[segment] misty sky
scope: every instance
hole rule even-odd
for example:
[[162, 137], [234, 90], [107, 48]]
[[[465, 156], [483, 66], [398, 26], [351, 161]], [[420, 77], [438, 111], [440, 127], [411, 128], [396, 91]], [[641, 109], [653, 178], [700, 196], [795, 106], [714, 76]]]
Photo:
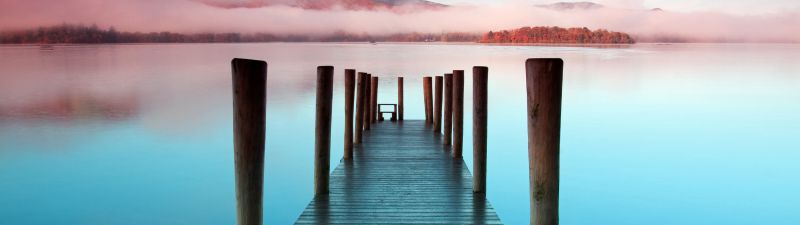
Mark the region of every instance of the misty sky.
[[[598, 0], [594, 2], [612, 5], [638, 5], [650, 8], [663, 8], [678, 11], [682, 11], [686, 12], [693, 11], [716, 11], [740, 14], [767, 13], [772, 12], [778, 12], [788, 10], [796, 10], [800, 9], [800, 1], [796, 0], [609, 0]], [[504, 2], [509, 2], [509, 0], [440, 0], [436, 2], [447, 4], [501, 4]], [[540, 4], [558, 2], [558, 0], [551, 1], [545, 0], [533, 0], [529, 2]], [[578, 1], [563, 1], [566, 2], [580, 2]], [[590, 0], [580, 0], [583, 1], [592, 1]]]
[[[800, 0], [602, 0], [594, 1], [606, 6], [600, 9], [562, 11], [538, 7], [534, 5], [555, 2], [536, 0], [432, 0], [436, 2], [455, 5], [442, 10], [426, 10], [401, 13], [383, 10], [375, 11], [330, 10], [322, 11], [280, 6], [229, 9], [211, 6], [202, 2], [294, 1], [290, 0], [51, 0], [0, 0], [0, 31], [54, 25], [64, 23], [96, 24], [102, 27], [114, 26], [117, 30], [150, 32], [154, 31], [197, 32], [262, 32], [286, 34], [326, 34], [338, 31], [357, 33], [381, 34], [411, 32], [481, 32], [530, 26], [587, 27], [591, 29], [607, 29], [626, 32], [638, 37], [675, 37], [693, 41], [796, 42], [800, 42]], [[649, 11], [656, 7], [665, 10], [661, 12]]]

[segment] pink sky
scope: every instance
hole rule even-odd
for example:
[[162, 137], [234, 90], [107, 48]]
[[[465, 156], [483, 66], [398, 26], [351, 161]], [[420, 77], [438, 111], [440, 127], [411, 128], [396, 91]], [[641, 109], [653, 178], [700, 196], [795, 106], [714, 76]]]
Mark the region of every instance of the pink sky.
[[[260, 32], [302, 34], [323, 34], [341, 30], [350, 32], [380, 34], [403, 32], [448, 32], [452, 31], [479, 32], [528, 26], [550, 26], [602, 28], [630, 33], [639, 37], [660, 36], [676, 36], [698, 41], [765, 41], [800, 42], [800, 14], [796, 8], [788, 7], [784, 10], [773, 10], [757, 13], [737, 13], [709, 10], [683, 11], [664, 8], [664, 12], [653, 12], [641, 1], [615, 1], [602, 2], [606, 7], [600, 9], [561, 11], [540, 8], [530, 1], [504, 1], [486, 4], [479, 1], [468, 4], [459, 4], [443, 10], [397, 13], [386, 11], [352, 11], [340, 9], [324, 11], [306, 10], [285, 6], [227, 9], [212, 7], [194, 0], [58, 0], [0, 0], [0, 30], [17, 29], [64, 23], [96, 24], [103, 27], [114, 26], [119, 30], [134, 31], [221, 32]], [[210, 1], [245, 2], [254, 0], [212, 0]], [[287, 0], [255, 0], [260, 1], [291, 1]]]

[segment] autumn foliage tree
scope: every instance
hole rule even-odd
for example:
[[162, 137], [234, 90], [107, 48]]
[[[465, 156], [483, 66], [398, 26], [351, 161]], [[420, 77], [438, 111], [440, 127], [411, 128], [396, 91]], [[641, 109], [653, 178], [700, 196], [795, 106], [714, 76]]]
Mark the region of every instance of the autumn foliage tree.
[[549, 27], [523, 27], [518, 29], [497, 31], [491, 31], [483, 35], [480, 40], [481, 43], [549, 43], [560, 44], [564, 43], [577, 44], [631, 44], [635, 42], [631, 36], [625, 33], [608, 31], [603, 29], [592, 31], [587, 28], [571, 28]]

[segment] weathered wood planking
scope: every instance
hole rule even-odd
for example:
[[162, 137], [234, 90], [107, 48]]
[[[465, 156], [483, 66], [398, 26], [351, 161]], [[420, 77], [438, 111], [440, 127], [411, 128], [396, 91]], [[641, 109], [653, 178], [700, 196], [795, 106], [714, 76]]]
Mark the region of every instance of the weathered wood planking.
[[482, 194], [472, 194], [472, 178], [463, 160], [459, 158], [454, 159], [450, 155], [448, 147], [442, 145], [441, 135], [436, 134], [426, 127], [425, 121], [407, 121], [396, 122], [385, 121], [373, 124], [372, 130], [364, 133], [363, 143], [354, 149], [354, 157], [352, 161], [342, 161], [330, 176], [330, 194], [315, 197], [300, 216], [295, 224], [502, 224], [491, 205]]

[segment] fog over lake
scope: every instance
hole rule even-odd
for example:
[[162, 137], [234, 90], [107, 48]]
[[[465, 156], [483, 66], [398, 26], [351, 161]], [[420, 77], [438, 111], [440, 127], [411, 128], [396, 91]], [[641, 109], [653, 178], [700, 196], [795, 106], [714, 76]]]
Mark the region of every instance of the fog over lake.
[[236, 218], [234, 183], [231, 73], [230, 62], [233, 57], [266, 60], [269, 65], [264, 197], [264, 224], [292, 224], [313, 197], [314, 125], [316, 66], [334, 65], [335, 77], [331, 164], [334, 168], [342, 157], [344, 110], [344, 69], [354, 68], [380, 77], [379, 103], [397, 103], [397, 76], [405, 78], [405, 119], [424, 119], [422, 77], [446, 74], [455, 69], [465, 69], [464, 160], [472, 166], [472, 66], [489, 66], [488, 178], [487, 197], [505, 224], [526, 224], [529, 218], [527, 129], [524, 61], [528, 58], [559, 57], [565, 60], [561, 149], [560, 224], [796, 224], [800, 219], [796, 206], [800, 199], [800, 103], [800, 44], [643, 44], [616, 46], [513, 46], [465, 44], [415, 44], [268, 43], [243, 44], [58, 45], [52, 50], [41, 50], [39, 46], [0, 45], [0, 224], [26, 225], [41, 224], [235, 224]]

